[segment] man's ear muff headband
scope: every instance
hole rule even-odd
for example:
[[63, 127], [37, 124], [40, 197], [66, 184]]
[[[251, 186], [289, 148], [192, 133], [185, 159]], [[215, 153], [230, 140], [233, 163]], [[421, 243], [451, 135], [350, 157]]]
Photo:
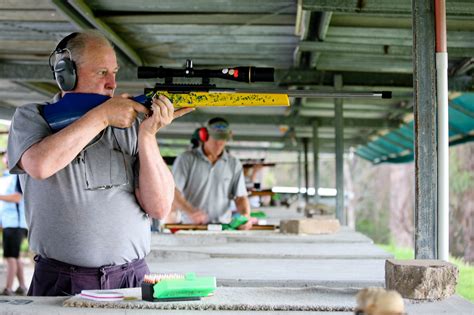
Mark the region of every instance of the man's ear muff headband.
[[[49, 57], [49, 65], [53, 74], [53, 76], [62, 91], [70, 91], [74, 89], [77, 83], [76, 64], [72, 59], [71, 52], [67, 48], [67, 43], [80, 33], [75, 32], [70, 34], [61, 40], [56, 47]], [[64, 57], [59, 60], [53, 64], [50, 59], [55, 55], [64, 53], [66, 50], [69, 54], [69, 57]]]

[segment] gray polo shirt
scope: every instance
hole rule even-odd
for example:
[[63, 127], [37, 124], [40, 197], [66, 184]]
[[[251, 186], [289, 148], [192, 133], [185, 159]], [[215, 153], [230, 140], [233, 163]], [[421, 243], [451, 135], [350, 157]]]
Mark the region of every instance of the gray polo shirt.
[[[193, 206], [207, 212], [208, 213], [210, 222], [217, 223], [217, 222], [228, 223], [231, 217], [230, 206], [231, 200], [237, 197], [243, 196], [247, 196], [247, 192], [241, 164], [238, 159], [224, 151], [224, 152], [213, 166], [202, 150], [202, 146], [198, 148], [188, 151], [177, 157], [173, 165], [173, 171], [176, 187]], [[191, 223], [189, 219], [183, 214], [183, 223]]]
[[[146, 257], [150, 249], [150, 227], [148, 217], [140, 207], [134, 194], [138, 157], [137, 141], [139, 121], [128, 129], [107, 128], [98, 136], [67, 166], [52, 176], [44, 180], [35, 180], [18, 167], [18, 162], [25, 151], [34, 144], [51, 134], [50, 128], [40, 113], [41, 106], [37, 104], [30, 104], [18, 108], [13, 117], [8, 140], [9, 164], [12, 173], [19, 173], [23, 190], [27, 222], [29, 229], [29, 239], [31, 250], [41, 255], [67, 263], [87, 267], [98, 267], [106, 265], [121, 264]], [[57, 95], [52, 102], [59, 100]]]

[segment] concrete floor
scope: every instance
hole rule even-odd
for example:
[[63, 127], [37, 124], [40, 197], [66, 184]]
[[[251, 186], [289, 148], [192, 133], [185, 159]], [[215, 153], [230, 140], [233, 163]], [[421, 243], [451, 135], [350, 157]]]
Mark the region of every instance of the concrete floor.
[[[355, 307], [355, 295], [358, 289], [369, 286], [384, 286], [384, 261], [391, 256], [373, 245], [371, 239], [344, 227], [335, 235], [286, 235], [268, 231], [198, 232], [189, 231], [173, 235], [169, 234], [152, 234], [152, 253], [146, 258], [152, 272], [195, 272], [199, 275], [211, 275], [217, 278], [218, 288], [213, 297], [199, 303], [213, 303], [217, 305], [261, 305], [269, 307], [284, 303], [295, 305], [311, 305], [323, 308], [329, 306], [340, 310]], [[0, 297], [0, 314], [133, 314], [144, 314], [159, 311], [142, 309], [92, 309], [68, 307], [61, 306], [68, 297], [40, 298], [12, 298]], [[437, 302], [414, 303], [406, 300], [407, 314], [474, 314], [474, 305], [457, 296]], [[270, 219], [275, 221], [279, 218], [302, 217], [299, 213], [281, 207], [280, 209], [267, 209]], [[230, 311], [221, 310], [206, 312], [220, 314], [287, 314], [296, 312], [284, 311]], [[159, 310], [160, 314], [194, 314], [203, 312], [192, 310]], [[350, 312], [321, 312], [307, 311], [298, 313], [325, 314], [353, 314]], [[31, 276], [31, 264], [26, 273]], [[27, 304], [21, 304], [22, 300], [32, 301]], [[4, 280], [0, 269], [0, 282]]]

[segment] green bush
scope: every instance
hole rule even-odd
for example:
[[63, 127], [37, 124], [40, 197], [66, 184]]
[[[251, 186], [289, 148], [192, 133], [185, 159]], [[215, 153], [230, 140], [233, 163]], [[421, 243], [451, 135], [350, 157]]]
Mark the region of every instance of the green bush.
[[390, 238], [390, 232], [388, 226], [388, 224], [378, 223], [373, 220], [369, 218], [359, 219], [356, 222], [356, 230], [370, 237], [374, 242], [379, 243], [385, 244], [389, 242]]

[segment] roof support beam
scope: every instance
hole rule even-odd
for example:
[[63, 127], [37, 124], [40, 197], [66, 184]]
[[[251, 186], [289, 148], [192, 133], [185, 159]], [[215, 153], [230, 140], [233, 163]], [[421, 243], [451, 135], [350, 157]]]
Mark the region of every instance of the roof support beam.
[[139, 66], [143, 65], [142, 59], [134, 49], [130, 46], [114, 31], [105, 23], [101, 20], [95, 17], [93, 12], [86, 3], [82, 0], [69, 0], [69, 3], [75, 8], [77, 12], [97, 29], [104, 33], [106, 37], [110, 40], [132, 61], [134, 65]]
[[6, 103], [2, 101], [0, 101], [0, 119], [8, 120], [12, 120], [11, 119], [15, 111], [15, 108]]
[[[142, 65], [143, 63], [141, 57], [122, 39], [106, 24], [94, 16], [93, 12], [83, 0], [70, 0], [67, 2], [60, 0], [52, 0], [52, 2], [56, 7], [60, 11], [69, 18], [71, 22], [81, 29], [96, 29], [100, 31], [112, 42], [119, 48], [120, 52], [124, 54], [134, 65]], [[123, 63], [127, 64], [128, 62], [122, 58], [120, 58]]]
[[[298, 0], [297, 23], [297, 28], [296, 32], [300, 37], [301, 40], [306, 40], [311, 41], [320, 39], [319, 35], [325, 37], [331, 14], [329, 13], [313, 12], [302, 10], [302, 0]], [[303, 68], [313, 68], [316, 64], [319, 57], [319, 53], [314, 53], [301, 51], [297, 45], [294, 55], [294, 63], [296, 67]], [[305, 101], [305, 99], [297, 98], [290, 108], [290, 115], [294, 117], [298, 115], [301, 106]]]
[[204, 0], [197, 1], [195, 0], [164, 0], [156, 1], [144, 0], [122, 1], [109, 0], [105, 1], [101, 1], [89, 1], [96, 11], [112, 11], [112, 9], [118, 12], [129, 12], [170, 13], [182, 12], [187, 13], [191, 12], [196, 13], [217, 12], [234, 14], [239, 13], [262, 13], [266, 14], [271, 13], [276, 15], [285, 14], [291, 14], [295, 13], [295, 0], [262, 0], [258, 1], [252, 0], [226, 1]]
[[[54, 83], [50, 68], [47, 64], [47, 62], [44, 64], [22, 64], [8, 63], [0, 62], [0, 77], [4, 79], [16, 81], [28, 81], [47, 82]], [[136, 68], [124, 66], [125, 67], [121, 67], [117, 75], [117, 81], [138, 82], [142, 82], [143, 86], [150, 81], [142, 80], [138, 81], [137, 76]]]
[[[470, 71], [470, 70], [474, 68], [474, 57], [470, 57], [463, 60], [457, 64], [452, 67], [450, 71], [452, 74], [459, 75], [463, 75]], [[448, 53], [451, 55], [451, 52]]]
[[413, 70], [411, 58], [401, 57], [396, 58], [392, 56], [380, 55], [381, 56], [375, 55], [353, 54], [349, 55], [345, 54], [338, 54], [334, 53], [332, 54], [327, 54], [321, 55], [318, 65], [318, 70], [339, 71], [373, 72], [400, 73], [411, 74]]
[[[349, 86], [354, 85], [385, 86], [413, 87], [413, 81], [411, 73], [369, 73], [345, 71], [342, 73], [345, 84], [343, 91]], [[275, 78], [278, 83], [283, 86], [292, 85], [296, 85], [300, 86], [305, 85], [323, 85], [333, 90], [333, 76], [338, 73], [330, 71], [319, 71], [312, 69], [283, 69], [275, 71]]]
[[[293, 118], [280, 115], [268, 115], [264, 116], [260, 115], [225, 115], [219, 115], [231, 123], [251, 124], [276, 125], [310, 126], [314, 118], [309, 118], [297, 117]], [[344, 126], [351, 128], [361, 128], [372, 129], [395, 128], [399, 127], [400, 121], [372, 119], [360, 119], [352, 118], [350, 119], [344, 119]], [[208, 114], [197, 111], [179, 118], [177, 121], [182, 122], [193, 122], [200, 121], [204, 122], [216, 116], [213, 114]], [[317, 118], [320, 128], [328, 127], [332, 128], [334, 126], [335, 122], [334, 118], [328, 118]]]
[[355, 53], [366, 54], [385, 55], [404, 56], [411, 56], [412, 48], [408, 46], [390, 46], [379, 44], [380, 45], [371, 44], [359, 45], [355, 45], [347, 43], [326, 42], [310, 41], [301, 41], [298, 46], [300, 51], [315, 52], [338, 53], [346, 53], [351, 55]]
[[57, 93], [61, 90], [55, 85], [44, 82], [35, 82], [19, 81], [17, 82], [13, 82], [18, 85], [29, 89], [39, 93], [49, 98], [51, 98]]
[[[412, 11], [411, 2], [410, 0], [399, 0], [395, 1], [391, 0], [365, 1], [343, 0], [336, 1], [330, 0], [303, 0], [303, 10], [322, 11], [347, 12], [382, 14], [390, 13], [388, 14], [395, 14], [410, 15]], [[460, 15], [474, 15], [474, 2], [459, 0], [451, 0], [447, 2], [446, 7], [447, 14]]]
[[[302, 40], [314, 42], [320, 42], [325, 40], [328, 30], [330, 22], [332, 18], [332, 12], [318, 12], [304, 11], [307, 15], [311, 17], [312, 24], [314, 25], [314, 31], [312, 35], [301, 39]], [[322, 52], [316, 51], [303, 51], [299, 46], [295, 49], [300, 52], [302, 56], [307, 56], [306, 61], [306, 68], [316, 68], [320, 57]], [[302, 0], [299, 1], [302, 2]]]
[[[233, 142], [237, 141], [254, 142], [263, 142], [278, 143], [285, 144], [285, 146], [289, 146], [292, 144], [288, 141], [289, 135], [281, 136], [257, 135], [259, 134], [251, 135], [244, 135], [234, 134], [232, 138]], [[182, 140], [186, 141], [190, 139], [192, 130], [190, 128], [188, 133], [183, 133], [169, 132], [165, 130], [160, 133], [159, 140]], [[317, 146], [322, 147], [334, 147], [335, 143], [334, 138], [320, 138]], [[350, 137], [344, 139], [344, 143], [348, 145], [356, 145], [364, 141], [358, 138]], [[308, 138], [309, 135], [303, 135], [298, 138]], [[314, 142], [312, 142], [313, 149], [314, 151]], [[313, 125], [317, 123], [316, 120]]]
[[152, 13], [144, 15], [145, 14], [126, 14], [130, 12], [124, 12], [123, 15], [116, 15], [114, 11], [114, 14], [109, 16], [101, 16], [100, 19], [108, 24], [114, 24], [118, 25], [123, 24], [170, 24], [181, 25], [185, 24], [192, 25], [208, 25], [211, 20], [213, 25], [291, 25], [295, 25], [295, 16], [292, 14], [236, 14], [235, 13], [227, 14], [222, 13], [216, 14], [203, 13], [199, 14], [195, 13], [191, 14], [187, 13], [178, 14], [172, 13]]
[[73, 24], [78, 28], [83, 30], [88, 29], [92, 29], [94, 28], [89, 22], [79, 15], [77, 13], [66, 1], [60, 0], [53, 0], [51, 1], [53, 5], [54, 6], [55, 6], [57, 10], [63, 14]]

